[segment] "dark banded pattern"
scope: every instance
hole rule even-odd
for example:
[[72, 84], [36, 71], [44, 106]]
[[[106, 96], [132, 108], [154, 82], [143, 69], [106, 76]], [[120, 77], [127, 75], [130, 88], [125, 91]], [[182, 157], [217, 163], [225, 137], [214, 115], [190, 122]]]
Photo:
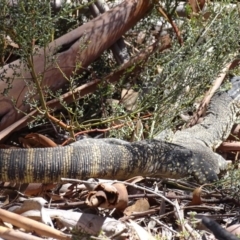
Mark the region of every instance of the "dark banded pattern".
[[[156, 140], [141, 141], [137, 142], [120, 144], [117, 139], [107, 139], [110, 141], [99, 139], [85, 139], [72, 146], [51, 148], [31, 149], [4, 149], [0, 150], [0, 181], [12, 181], [21, 183], [38, 182], [50, 183], [51, 182], [59, 182], [62, 177], [81, 179], [86, 179], [92, 177], [100, 178], [125, 179], [138, 175], [147, 176], [162, 177], [179, 178], [191, 175], [195, 177], [200, 182], [213, 181], [217, 179], [215, 169], [209, 170], [211, 166], [208, 162], [201, 161], [201, 157], [196, 157], [191, 151], [184, 147], [174, 144]], [[208, 168], [209, 172], [204, 171]]]
[[174, 134], [173, 139], [173, 143], [155, 140], [142, 141], [130, 143], [117, 139], [84, 139], [71, 146], [51, 148], [33, 149], [0, 149], [0, 181], [12, 181], [21, 183], [40, 182], [50, 183], [51, 182], [59, 182], [62, 177], [81, 179], [92, 178], [126, 179], [137, 175], [159, 177], [180, 178], [191, 175], [200, 183], [211, 182], [218, 179], [217, 174], [227, 166], [226, 160], [213, 151], [229, 134], [240, 109], [240, 77], [235, 77], [231, 80], [232, 88], [228, 91], [216, 93], [211, 102], [206, 116], [202, 122], [188, 129], [185, 129]]
[[0, 180], [3, 181], [26, 182], [47, 182], [60, 181], [60, 176], [67, 176], [70, 169], [73, 172], [69, 175], [76, 175], [77, 168], [71, 168], [71, 161], [73, 154], [73, 146], [69, 146], [65, 147], [48, 148], [22, 149], [0, 149]]

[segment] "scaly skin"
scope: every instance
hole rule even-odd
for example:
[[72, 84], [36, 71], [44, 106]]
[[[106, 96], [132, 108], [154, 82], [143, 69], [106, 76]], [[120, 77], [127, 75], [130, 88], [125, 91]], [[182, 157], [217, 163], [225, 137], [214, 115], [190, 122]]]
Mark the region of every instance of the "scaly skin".
[[219, 171], [226, 168], [226, 161], [212, 150], [228, 137], [235, 120], [239, 111], [239, 101], [240, 77], [236, 77], [232, 79], [232, 86], [231, 90], [216, 94], [210, 103], [209, 110], [203, 122], [189, 129], [186, 129], [176, 133], [173, 137], [173, 143], [156, 140], [150, 140], [131, 143], [116, 139], [84, 139], [73, 145], [64, 147], [33, 149], [0, 149], [0, 181], [12, 181], [21, 183], [38, 182], [58, 182], [63, 177], [85, 179], [92, 177], [95, 178], [103, 178], [126, 179], [137, 175], [157, 177], [180, 178], [188, 176], [192, 176], [200, 183], [211, 182], [217, 180]]
[[85, 139], [72, 146], [38, 149], [2, 149], [0, 152], [0, 159], [5, 159], [0, 162], [0, 177], [1, 181], [28, 182], [58, 182], [63, 177], [86, 179], [91, 177], [96, 178], [103, 178], [126, 179], [138, 175], [160, 177], [170, 177], [179, 178], [191, 175], [193, 171], [191, 167], [191, 161], [194, 161], [192, 152], [185, 148], [174, 144], [156, 140], [143, 141], [132, 143], [120, 143], [114, 139], [108, 139], [109, 141], [98, 140], [94, 139]]

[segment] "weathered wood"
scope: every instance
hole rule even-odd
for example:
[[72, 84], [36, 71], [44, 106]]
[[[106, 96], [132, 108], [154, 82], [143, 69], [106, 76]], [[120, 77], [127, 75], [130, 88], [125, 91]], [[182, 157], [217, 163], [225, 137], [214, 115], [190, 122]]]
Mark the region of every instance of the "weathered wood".
[[[68, 33], [52, 42], [45, 50], [41, 49], [33, 59], [35, 72], [38, 74], [44, 73], [41, 85], [50, 88], [54, 91], [62, 87], [67, 81], [65, 77], [70, 77], [75, 67], [76, 60], [81, 62], [81, 66], [84, 68], [90, 64], [123, 35], [128, 30], [138, 22], [152, 7], [152, 1], [148, 0], [127, 0], [112, 9], [89, 22]], [[3, 92], [8, 86], [5, 80], [10, 79], [13, 81], [7, 95], [0, 95], [0, 131], [22, 117], [23, 113], [18, 112], [16, 109], [25, 112], [29, 112], [29, 105], [24, 104], [28, 94], [29, 89], [33, 89], [32, 78], [32, 74], [24, 64], [18, 60], [3, 67], [0, 71], [0, 91]], [[70, 44], [70, 48], [62, 52], [58, 52], [59, 47]], [[48, 62], [48, 57], [56, 56], [56, 61]], [[30, 100], [38, 99], [37, 95]], [[12, 99], [17, 103], [15, 108]], [[45, 66], [47, 62], [47, 67]]]

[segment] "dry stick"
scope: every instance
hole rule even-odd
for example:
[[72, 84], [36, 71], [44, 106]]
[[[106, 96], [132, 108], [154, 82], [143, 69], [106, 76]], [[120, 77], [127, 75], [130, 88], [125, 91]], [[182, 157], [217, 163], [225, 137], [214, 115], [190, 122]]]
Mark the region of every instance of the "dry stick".
[[223, 142], [218, 149], [224, 151], [240, 151], [240, 142]]
[[4, 227], [1, 226], [0, 229], [0, 235], [1, 239], [10, 240], [43, 240], [43, 238], [41, 238], [34, 236], [31, 234], [26, 233]]
[[227, 139], [227, 141], [238, 141], [240, 138], [240, 124], [234, 124], [234, 127], [233, 125], [231, 133]]
[[178, 39], [179, 44], [182, 46], [183, 44], [183, 39], [181, 37], [180, 31], [177, 26], [172, 19], [172, 18], [164, 9], [160, 4], [160, 7], [158, 9], [159, 11], [166, 19], [171, 25], [176, 34], [176, 35]]
[[160, 225], [165, 228], [169, 231], [175, 234], [177, 234], [179, 233], [169, 227], [165, 224], [156, 218], [157, 217], [150, 216], [150, 219], [152, 219], [158, 223]]
[[178, 211], [175, 211], [175, 215], [179, 222], [178, 224], [181, 229], [181, 230], [184, 234], [185, 231], [187, 231], [193, 239], [198, 240], [202, 239], [200, 235], [196, 232], [198, 231], [193, 230], [191, 226], [186, 222], [184, 220], [184, 212], [182, 208], [180, 208], [180, 207], [177, 200], [175, 199], [174, 201], [176, 205], [176, 210]]
[[200, 105], [198, 110], [193, 116], [191, 120], [187, 125], [187, 127], [191, 127], [196, 124], [198, 120], [204, 112], [205, 112], [212, 97], [216, 91], [220, 86], [225, 77], [228, 70], [233, 68], [237, 65], [236, 61], [238, 62], [239, 60], [235, 60], [225, 66], [219, 76], [214, 82], [212, 87], [206, 94]]
[[[82, 131], [75, 133], [75, 135], [73, 136], [78, 137], [76, 136], [81, 135], [93, 132], [103, 132], [101, 133], [107, 132], [111, 130], [120, 128], [127, 125], [130, 126], [130, 125], [134, 120], [136, 121], [137, 119], [133, 119], [132, 121], [128, 121], [125, 123], [115, 125], [107, 128], [101, 129], [96, 128], [94, 129], [90, 129]], [[148, 115], [143, 116], [139, 118], [138, 119], [145, 120], [143, 119], [148, 119], [148, 118], [153, 115], [152, 114], [148, 114]], [[68, 139], [61, 144], [63, 146], [67, 144], [71, 139]]]
[[62, 233], [62, 232], [44, 224], [25, 217], [19, 215], [14, 213], [12, 213], [6, 210], [0, 209], [0, 217], [2, 220], [2, 221], [10, 223], [13, 225], [31, 232], [35, 232], [39, 235], [41, 235], [58, 239], [63, 240], [69, 240], [72, 238], [71, 237], [67, 235]]
[[1, 226], [0, 227], [0, 237], [6, 240], [43, 240], [43, 238], [41, 238], [22, 232], [11, 229]]

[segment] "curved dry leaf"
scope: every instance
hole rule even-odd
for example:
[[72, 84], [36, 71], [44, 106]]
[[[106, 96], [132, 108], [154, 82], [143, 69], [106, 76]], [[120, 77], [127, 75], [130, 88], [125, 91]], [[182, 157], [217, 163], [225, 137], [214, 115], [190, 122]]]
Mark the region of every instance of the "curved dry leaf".
[[5, 44], [8, 46], [10, 46], [14, 48], [19, 48], [19, 45], [12, 40], [8, 34], [7, 36], [3, 36], [4, 40], [5, 40]]
[[127, 207], [128, 203], [128, 193], [126, 187], [123, 183], [113, 183], [113, 186], [116, 188], [119, 195], [118, 196], [117, 202], [117, 206], [116, 208], [120, 210], [124, 210]]
[[192, 200], [190, 204], [188, 205], [198, 205], [202, 204], [201, 195], [202, 190], [202, 186], [200, 187], [195, 189], [193, 192]]
[[35, 197], [37, 198], [26, 199], [21, 206], [14, 211], [16, 213], [20, 214], [27, 211], [32, 210], [38, 210], [40, 211], [42, 207], [46, 203], [48, 202], [44, 199], [40, 197]]
[[119, 104], [119, 100], [113, 99], [107, 99], [106, 101], [110, 106], [112, 109], [112, 110], [116, 110], [116, 108], [117, 108]]
[[123, 210], [127, 207], [128, 201], [128, 194], [125, 185], [121, 183], [117, 183], [111, 184], [107, 183], [103, 183], [98, 185], [97, 185], [94, 190], [94, 191], [89, 192], [89, 193], [86, 199], [86, 204], [91, 207], [100, 207], [104, 208], [111, 209], [115, 208], [119, 210]]
[[25, 138], [19, 138], [19, 140], [23, 145], [25, 148], [40, 147], [56, 147], [57, 145], [57, 144], [47, 137], [41, 134], [36, 133], [33, 133], [26, 135]]
[[8, 196], [7, 191], [1, 191], [0, 202], [0, 207], [2, 207], [8, 204], [9, 204], [10, 200], [9, 202], [9, 194]]
[[100, 207], [102, 203], [106, 203], [107, 201], [107, 197], [104, 191], [92, 191], [88, 193], [85, 203], [89, 206], [92, 207]]
[[133, 212], [143, 212], [149, 210], [150, 206], [148, 199], [144, 198], [140, 198], [142, 199], [138, 199], [134, 204], [130, 206], [125, 209], [124, 213], [126, 216], [130, 216]]
[[[116, 235], [117, 237], [110, 239], [123, 239], [121, 240], [127, 239], [126, 235], [128, 235], [128, 230], [126, 225], [127, 224], [112, 218], [104, 217], [92, 214], [81, 213], [75, 212], [71, 212], [71, 214], [68, 214], [67, 211], [59, 210], [58, 213], [57, 218], [56, 220], [62, 223], [64, 226], [69, 227], [74, 227], [78, 229], [81, 229], [82, 232], [97, 236], [101, 234], [102, 233], [107, 236], [111, 236]], [[48, 211], [50, 210], [49, 208]]]

